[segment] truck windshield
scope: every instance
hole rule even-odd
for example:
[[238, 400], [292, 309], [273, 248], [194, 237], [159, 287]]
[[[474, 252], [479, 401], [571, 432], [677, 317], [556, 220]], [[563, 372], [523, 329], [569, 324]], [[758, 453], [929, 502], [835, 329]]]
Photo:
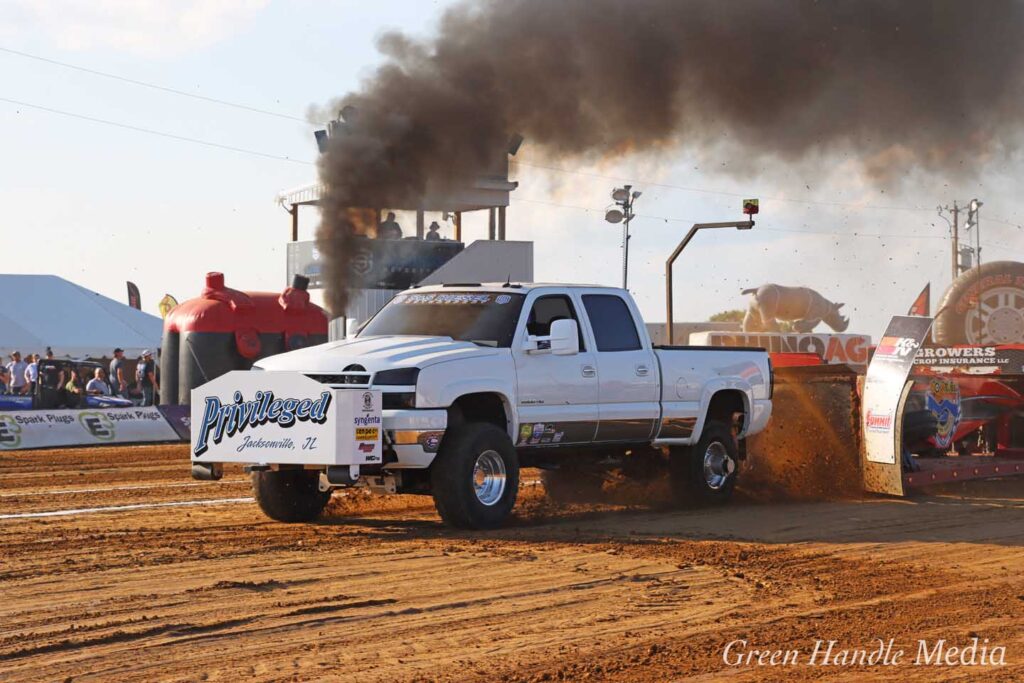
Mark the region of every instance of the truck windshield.
[[483, 346], [510, 348], [525, 296], [521, 294], [472, 291], [440, 292], [406, 293], [397, 295], [359, 332], [358, 337], [389, 335], [446, 336], [456, 340], [467, 341]]

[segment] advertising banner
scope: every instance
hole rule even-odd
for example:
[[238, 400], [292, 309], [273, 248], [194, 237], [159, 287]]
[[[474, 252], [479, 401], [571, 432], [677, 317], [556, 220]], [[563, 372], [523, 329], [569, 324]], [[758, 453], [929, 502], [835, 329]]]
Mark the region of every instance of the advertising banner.
[[867, 461], [892, 465], [898, 462], [898, 446], [896, 442], [898, 411], [904, 388], [916, 355], [932, 324], [932, 319], [925, 317], [895, 316], [891, 320], [876, 348], [866, 374], [862, 401], [862, 423]]
[[914, 371], [948, 372], [955, 371], [978, 374], [993, 374], [1016, 375], [1024, 374], [1024, 347], [1018, 346], [953, 346], [949, 347], [926, 347], [921, 349], [914, 361]]
[[177, 434], [180, 440], [188, 442], [190, 439], [190, 427], [191, 421], [190, 410], [190, 406], [184, 405], [162, 405], [157, 408]]
[[770, 353], [815, 353], [828, 364], [845, 364], [856, 370], [863, 371], [867, 366], [871, 340], [870, 336], [853, 334], [750, 333], [736, 332], [705, 332], [690, 334], [690, 343], [697, 345], [736, 347], [753, 347], [764, 348]]
[[218, 463], [227, 462], [269, 464], [349, 465], [377, 464], [382, 462], [382, 403], [380, 390], [352, 389], [333, 389], [299, 373], [262, 371], [232, 371], [191, 391], [191, 457], [194, 462]]
[[[447, 240], [382, 240], [358, 236], [352, 239], [352, 250], [350, 284], [355, 289], [380, 289], [405, 290], [420, 282], [450, 260], [464, 249], [464, 243]], [[309, 288], [324, 288], [321, 256], [313, 241], [288, 243], [287, 248], [287, 278], [290, 283], [295, 274], [303, 275], [310, 279]]]
[[101, 409], [8, 411], [0, 413], [0, 451], [69, 446], [101, 445], [177, 441], [179, 437], [155, 407]]

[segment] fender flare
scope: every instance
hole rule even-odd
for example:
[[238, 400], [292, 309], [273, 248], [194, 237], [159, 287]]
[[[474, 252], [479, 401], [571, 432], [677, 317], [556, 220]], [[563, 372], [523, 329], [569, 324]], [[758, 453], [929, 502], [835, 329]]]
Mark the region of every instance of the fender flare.
[[749, 428], [752, 417], [752, 386], [747, 382], [738, 378], [717, 378], [708, 381], [702, 389], [698, 419], [694, 431], [694, 439], [698, 441], [707, 421], [710, 405], [715, 395], [723, 391], [739, 391], [742, 397], [744, 414], [744, 422], [738, 438], [743, 438]]
[[502, 386], [502, 382], [493, 378], [483, 378], [479, 379], [466, 379], [454, 381], [445, 385], [439, 393], [440, 403], [448, 409], [461, 397], [472, 394], [485, 393], [497, 395], [502, 402], [507, 418], [507, 430], [510, 438], [515, 442], [515, 435], [518, 428], [518, 419], [512, 398], [513, 394], [509, 385]]

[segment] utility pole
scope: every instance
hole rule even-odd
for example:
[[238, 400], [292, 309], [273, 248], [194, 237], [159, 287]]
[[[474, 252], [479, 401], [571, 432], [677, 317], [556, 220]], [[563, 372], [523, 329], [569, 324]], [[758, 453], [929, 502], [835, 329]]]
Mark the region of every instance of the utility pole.
[[959, 208], [957, 203], [954, 199], [952, 211], [952, 279], [955, 280], [959, 274], [959, 225], [958, 220]]
[[[960, 265], [959, 238], [959, 217], [960, 207], [955, 199], [951, 208], [948, 206], [944, 207], [938, 206], [938, 215], [945, 220], [950, 227], [950, 233], [952, 242], [951, 265], [951, 277], [954, 281], [961, 271]], [[952, 217], [952, 222], [942, 214], [948, 211]]]
[[979, 209], [984, 203], [975, 198], [970, 201], [968, 209], [968, 217], [965, 223], [965, 231], [969, 232], [973, 229], [975, 233], [975, 252], [978, 267], [980, 267], [982, 262], [981, 257], [981, 246], [979, 216]]
[[621, 207], [621, 210], [613, 209], [606, 212], [605, 221], [612, 223], [624, 222], [622, 243], [623, 255], [623, 264], [622, 268], [623, 276], [623, 289], [627, 289], [628, 279], [628, 252], [630, 236], [629, 232], [630, 222], [634, 215], [632, 210], [634, 202], [643, 192], [632, 190], [632, 185], [624, 185], [623, 187], [614, 189], [611, 196], [617, 206]]

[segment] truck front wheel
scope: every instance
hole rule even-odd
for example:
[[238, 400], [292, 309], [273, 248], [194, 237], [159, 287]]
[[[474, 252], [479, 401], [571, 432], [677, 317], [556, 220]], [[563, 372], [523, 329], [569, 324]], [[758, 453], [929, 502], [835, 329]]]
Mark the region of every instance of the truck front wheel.
[[318, 518], [330, 499], [331, 491], [321, 492], [318, 485], [319, 473], [313, 470], [293, 469], [258, 471], [252, 473], [252, 483], [255, 500], [263, 512], [272, 519], [282, 522], [308, 522]]
[[444, 522], [454, 527], [468, 529], [485, 529], [498, 527], [511, 511], [516, 500], [519, 483], [519, 467], [516, 452], [507, 434], [494, 425], [485, 423], [467, 423], [449, 431], [444, 438], [438, 455], [431, 467], [431, 487], [436, 509]]
[[737, 478], [738, 448], [731, 430], [726, 423], [709, 419], [697, 444], [688, 448], [674, 448], [670, 455], [670, 465], [673, 495], [677, 502], [693, 504], [721, 504], [728, 501], [735, 487]]

